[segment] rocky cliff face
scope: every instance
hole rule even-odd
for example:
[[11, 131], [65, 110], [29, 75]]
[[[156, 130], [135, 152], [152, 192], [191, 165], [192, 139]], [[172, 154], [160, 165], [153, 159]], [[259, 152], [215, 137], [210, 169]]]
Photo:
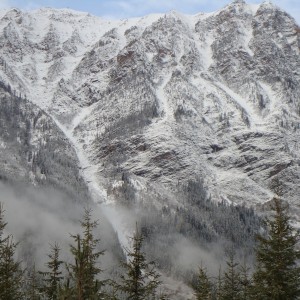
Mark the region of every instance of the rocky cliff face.
[[0, 180], [5, 183], [19, 186], [25, 186], [29, 183], [35, 186], [51, 188], [60, 191], [69, 196], [65, 199], [71, 199], [76, 202], [82, 201], [82, 199], [89, 199], [88, 192], [84, 181], [80, 174], [78, 167], [78, 160], [74, 149], [63, 133], [56, 125], [50, 116], [29, 101], [17, 95], [16, 91], [12, 91], [11, 87], [0, 82], [0, 121], [1, 125], [0, 134], [0, 147], [1, 151], [0, 160]]
[[267, 2], [260, 5], [251, 5], [239, 0], [214, 13], [189, 16], [173, 12], [162, 15], [152, 15], [141, 18], [116, 21], [108, 21], [85, 14], [67, 10], [42, 9], [32, 12], [22, 12], [18, 10], [1, 11], [0, 16], [0, 78], [50, 115], [56, 124], [64, 133], [76, 151], [82, 173], [95, 200], [104, 203], [118, 203], [130, 196], [137, 203], [150, 203], [159, 209], [163, 207], [174, 208], [185, 207], [188, 183], [201, 179], [211, 200], [258, 207], [272, 198], [272, 193], [269, 187], [272, 178], [277, 177], [282, 181], [285, 196], [295, 209], [296, 219], [300, 220], [299, 196], [300, 126], [300, 30], [294, 19], [279, 8]]

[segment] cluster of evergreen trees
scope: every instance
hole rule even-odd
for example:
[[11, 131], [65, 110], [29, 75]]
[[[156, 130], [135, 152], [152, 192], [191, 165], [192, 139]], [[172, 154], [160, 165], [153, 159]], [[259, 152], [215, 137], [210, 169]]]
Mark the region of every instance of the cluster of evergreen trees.
[[[34, 267], [29, 270], [22, 269], [22, 263], [15, 260], [15, 253], [18, 245], [10, 235], [5, 235], [4, 207], [0, 204], [0, 299], [6, 300], [25, 299], [62, 299], [66, 300], [127, 299], [141, 300], [146, 299], [168, 299], [167, 295], [159, 295], [157, 291], [161, 283], [159, 276], [155, 269], [154, 263], [147, 263], [143, 248], [143, 236], [137, 228], [132, 240], [132, 249], [125, 249], [127, 258], [122, 263], [123, 272], [117, 280], [101, 279], [102, 270], [99, 266], [99, 261], [104, 252], [99, 250], [99, 240], [93, 235], [98, 223], [91, 218], [91, 210], [86, 210], [81, 222], [82, 234], [71, 235], [73, 242], [69, 247], [73, 262], [63, 262], [60, 258], [60, 249], [58, 244], [52, 244], [46, 265], [47, 271], [36, 271]], [[256, 265], [252, 271], [244, 264], [239, 264], [235, 258], [233, 249], [228, 253], [227, 266], [224, 272], [219, 272], [218, 278], [211, 278], [204, 267], [200, 267], [196, 277], [191, 284], [194, 289], [196, 300], [255, 300], [285, 300], [300, 299], [300, 268], [298, 262], [300, 258], [300, 251], [296, 249], [300, 234], [291, 226], [286, 204], [277, 196], [273, 201], [274, 214], [265, 221], [266, 229], [264, 233], [258, 235], [256, 249]]]
[[85, 184], [78, 171], [76, 153], [61, 131], [53, 121], [50, 116], [21, 95], [19, 95], [8, 86], [0, 80], [0, 137], [5, 146], [1, 149], [0, 166], [0, 178], [3, 182], [12, 183], [33, 181], [40, 186], [54, 187], [69, 194], [73, 200], [78, 200], [88, 198], [88, 192]]
[[159, 279], [159, 275], [155, 270], [153, 263], [147, 263], [145, 256], [142, 250], [143, 237], [137, 228], [132, 240], [132, 248], [127, 250], [127, 259], [122, 263], [123, 271], [118, 280], [100, 279], [102, 271], [99, 265], [99, 260], [105, 251], [99, 251], [99, 239], [95, 238], [94, 231], [98, 225], [97, 221], [93, 221], [91, 215], [91, 210], [86, 209], [81, 225], [84, 234], [71, 235], [73, 242], [70, 246], [73, 262], [69, 263], [65, 262], [60, 259], [60, 248], [58, 244], [52, 245], [48, 256], [48, 260], [45, 265], [47, 269], [46, 271], [37, 271], [34, 266], [29, 270], [22, 269], [22, 263], [15, 260], [15, 254], [18, 244], [14, 242], [12, 236], [4, 234], [4, 230], [7, 225], [4, 220], [4, 214], [3, 205], [0, 205], [0, 300], [40, 300], [44, 299], [59, 300], [94, 300], [103, 299], [107, 300], [128, 299], [140, 300], [145, 299], [164, 299], [163, 296], [158, 296], [156, 290], [161, 283]]
[[299, 264], [300, 252], [297, 248], [299, 240], [299, 232], [294, 229], [290, 223], [290, 218], [287, 212], [287, 206], [279, 197], [273, 199], [272, 209], [275, 211], [272, 217], [265, 219], [266, 233], [257, 236], [257, 243], [255, 251], [256, 257], [256, 263], [253, 272], [244, 264], [240, 265], [235, 259], [234, 255], [234, 251], [230, 251], [227, 262], [227, 267], [223, 274], [220, 271], [218, 278], [214, 279], [209, 277], [205, 268], [201, 266], [194, 283], [195, 295], [198, 300], [291, 300], [300, 299], [300, 268]]
[[144, 248], [150, 260], [154, 260], [166, 273], [174, 275], [181, 280], [186, 282], [191, 279], [192, 275], [190, 271], [185, 268], [178, 267], [177, 263], [178, 259], [178, 252], [173, 250], [184, 240], [188, 238], [195, 246], [211, 252], [214, 255], [220, 256], [218, 251], [210, 250], [217, 244], [222, 247], [227, 244], [232, 244], [237, 248], [237, 252], [243, 251], [245, 257], [253, 256], [253, 250], [255, 243], [255, 235], [260, 230], [262, 218], [255, 213], [253, 208], [246, 207], [245, 205], [237, 205], [229, 204], [225, 201], [219, 202], [213, 200], [208, 193], [204, 183], [202, 179], [198, 178], [179, 185], [175, 197], [181, 201], [185, 205], [173, 206], [166, 202], [164, 198], [158, 199], [162, 203], [167, 203], [160, 210], [152, 203], [151, 194], [141, 196], [136, 194], [135, 188], [131, 183], [129, 174], [123, 173], [122, 178], [123, 183], [115, 195], [119, 203], [129, 210], [134, 211], [142, 232], [145, 239]]

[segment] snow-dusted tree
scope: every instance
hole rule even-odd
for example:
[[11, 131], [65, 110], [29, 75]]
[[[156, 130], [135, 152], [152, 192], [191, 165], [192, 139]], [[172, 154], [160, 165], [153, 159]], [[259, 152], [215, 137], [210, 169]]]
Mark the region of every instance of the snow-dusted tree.
[[39, 272], [43, 277], [43, 285], [42, 290], [49, 300], [55, 300], [59, 299], [59, 293], [61, 285], [61, 282], [63, 279], [61, 268], [63, 261], [59, 259], [60, 250], [59, 246], [56, 242], [54, 245], [50, 245], [51, 251], [51, 252], [48, 256], [49, 260], [46, 264], [48, 270], [43, 272]]
[[287, 211], [287, 206], [277, 195], [273, 200], [273, 207], [274, 213], [272, 217], [266, 219], [265, 223], [267, 227], [267, 235], [258, 235], [258, 245], [256, 251], [257, 266], [254, 275], [254, 284], [253, 293], [255, 299], [278, 300], [291, 300], [300, 298], [300, 270], [299, 266], [300, 252], [295, 248], [299, 240], [299, 233], [290, 224], [290, 218]]
[[15, 255], [16, 249], [18, 244], [14, 242], [12, 236], [4, 236], [4, 230], [6, 226], [4, 219], [4, 211], [3, 206], [4, 205], [0, 204], [0, 299], [10, 300], [14, 300], [21, 299], [22, 294], [23, 274], [21, 267], [19, 262], [15, 260]]
[[132, 249], [125, 249], [128, 257], [126, 262], [122, 263], [126, 273], [121, 276], [121, 283], [117, 285], [121, 293], [126, 295], [126, 299], [138, 300], [155, 299], [156, 295], [156, 291], [158, 287], [161, 283], [159, 279], [160, 275], [155, 271], [155, 267], [153, 262], [147, 263], [145, 255], [142, 250], [143, 238], [142, 234], [139, 231], [137, 227], [135, 233], [132, 239]]

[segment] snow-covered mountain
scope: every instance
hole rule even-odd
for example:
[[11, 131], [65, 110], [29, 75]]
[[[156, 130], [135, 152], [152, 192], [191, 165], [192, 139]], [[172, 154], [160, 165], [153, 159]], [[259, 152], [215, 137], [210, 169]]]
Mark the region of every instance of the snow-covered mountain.
[[80, 171], [95, 201], [109, 205], [133, 201], [146, 206], [150, 204], [158, 209], [176, 209], [188, 205], [185, 199], [189, 193], [188, 187], [191, 182], [203, 181], [205, 189], [212, 200], [258, 207], [271, 199], [273, 194], [269, 187], [273, 177], [278, 177], [282, 181], [285, 198], [293, 205], [296, 219], [300, 220], [300, 210], [298, 196], [300, 192], [300, 98], [300, 30], [294, 19], [282, 10], [269, 2], [265, 2], [260, 5], [251, 5], [242, 0], [235, 0], [223, 9], [213, 13], [201, 13], [192, 16], [173, 12], [123, 20], [107, 20], [71, 10], [56, 10], [48, 8], [25, 12], [16, 9], [0, 11], [0, 80], [44, 111], [51, 117], [59, 131], [63, 133], [77, 153]]

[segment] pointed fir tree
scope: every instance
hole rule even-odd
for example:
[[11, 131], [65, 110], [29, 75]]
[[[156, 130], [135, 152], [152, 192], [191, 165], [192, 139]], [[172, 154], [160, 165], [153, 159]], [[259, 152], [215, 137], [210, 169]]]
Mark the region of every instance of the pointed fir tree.
[[4, 204], [0, 203], [0, 246], [2, 246], [8, 239], [8, 237], [5, 237], [4, 234], [4, 230], [7, 224], [4, 220], [4, 210], [3, 205]]
[[73, 284], [73, 291], [72, 293], [76, 299], [80, 300], [84, 300], [84, 284], [86, 276], [86, 267], [83, 250], [82, 249], [82, 243], [80, 234], [76, 234], [78, 235], [72, 235], [70, 236], [74, 239], [75, 245], [70, 245], [70, 251], [74, 259], [74, 264], [69, 264], [67, 265], [67, 269], [69, 274], [69, 278], [70, 278]]
[[217, 281], [215, 288], [215, 299], [217, 300], [221, 300], [222, 294], [222, 284], [223, 286], [222, 271], [220, 266], [218, 274]]
[[48, 270], [44, 272], [39, 272], [43, 277], [43, 282], [42, 291], [47, 297], [47, 299], [52, 300], [58, 300], [59, 298], [59, 292], [61, 288], [61, 282], [63, 279], [61, 268], [63, 261], [59, 259], [60, 250], [59, 246], [56, 242], [54, 245], [50, 245], [50, 248], [51, 252], [48, 256], [49, 260], [46, 264]]
[[96, 296], [100, 294], [101, 289], [105, 282], [99, 280], [97, 277], [103, 270], [99, 267], [99, 261], [100, 256], [104, 255], [104, 251], [98, 251], [97, 248], [101, 240], [95, 238], [93, 232], [98, 226], [98, 221], [92, 221], [91, 209], [85, 209], [84, 217], [82, 222], [81, 220], [81, 225], [84, 231], [83, 234], [83, 242], [82, 246], [86, 261], [86, 266], [87, 274], [85, 286], [85, 296], [91, 298]]
[[238, 268], [239, 264], [235, 261], [235, 254], [233, 248], [229, 251], [228, 255], [228, 259], [226, 263], [227, 264], [227, 268], [224, 273], [223, 282], [221, 289], [221, 299], [224, 300], [237, 300], [241, 299], [240, 296], [241, 287], [240, 284], [240, 274]]
[[154, 262], [147, 263], [145, 255], [142, 250], [143, 237], [136, 226], [136, 230], [134, 236], [130, 239], [132, 239], [132, 250], [125, 249], [127, 253], [127, 261], [122, 264], [124, 268], [126, 273], [121, 276], [121, 283], [117, 285], [121, 293], [126, 295], [126, 299], [138, 300], [155, 299], [156, 295], [156, 291], [158, 287], [161, 283], [159, 280], [160, 276], [155, 270]]
[[256, 251], [256, 261], [257, 265], [253, 276], [254, 280], [253, 295], [254, 299], [279, 300], [291, 300], [300, 298], [300, 270], [299, 266], [300, 252], [296, 248], [299, 238], [299, 232], [294, 229], [290, 223], [290, 218], [287, 211], [287, 206], [277, 195], [273, 200], [272, 208], [274, 212], [273, 216], [265, 220], [267, 231], [267, 235], [259, 235], [257, 238], [258, 243]]
[[84, 219], [81, 222], [81, 226], [83, 230], [83, 237], [79, 234], [70, 236], [74, 239], [75, 245], [70, 245], [70, 251], [74, 258], [74, 264], [68, 264], [67, 268], [70, 278], [73, 283], [73, 293], [78, 300], [97, 299], [101, 294], [101, 289], [104, 284], [104, 281], [99, 281], [98, 276], [102, 271], [98, 266], [100, 256], [104, 255], [104, 251], [98, 251], [97, 248], [100, 240], [94, 238], [93, 232], [98, 226], [98, 221], [92, 221], [91, 213], [91, 209], [85, 209]]
[[0, 299], [11, 300], [16, 300], [21, 299], [22, 295], [23, 273], [20, 262], [15, 260], [15, 255], [16, 249], [18, 244], [14, 242], [12, 236], [4, 236], [4, 231], [6, 224], [4, 221], [4, 211], [3, 206], [4, 205], [0, 204]]
[[39, 300], [43, 299], [42, 296], [42, 294], [40, 290], [40, 281], [38, 275], [38, 271], [37, 273], [36, 268], [34, 264], [33, 267], [28, 271], [27, 272], [27, 284], [25, 289], [26, 291], [26, 299], [35, 300]]
[[245, 261], [240, 267], [239, 274], [240, 272], [240, 299], [247, 300], [253, 299], [251, 297], [252, 279], [250, 275], [250, 269], [247, 265]]
[[70, 282], [70, 278], [68, 277], [64, 279], [64, 281], [61, 286], [59, 292], [59, 300], [73, 300], [74, 298], [74, 289], [71, 287]]
[[201, 266], [200, 266], [198, 271], [197, 278], [195, 285], [193, 286], [194, 292], [194, 294], [197, 300], [211, 300], [212, 298], [212, 284], [208, 277], [206, 269]]

